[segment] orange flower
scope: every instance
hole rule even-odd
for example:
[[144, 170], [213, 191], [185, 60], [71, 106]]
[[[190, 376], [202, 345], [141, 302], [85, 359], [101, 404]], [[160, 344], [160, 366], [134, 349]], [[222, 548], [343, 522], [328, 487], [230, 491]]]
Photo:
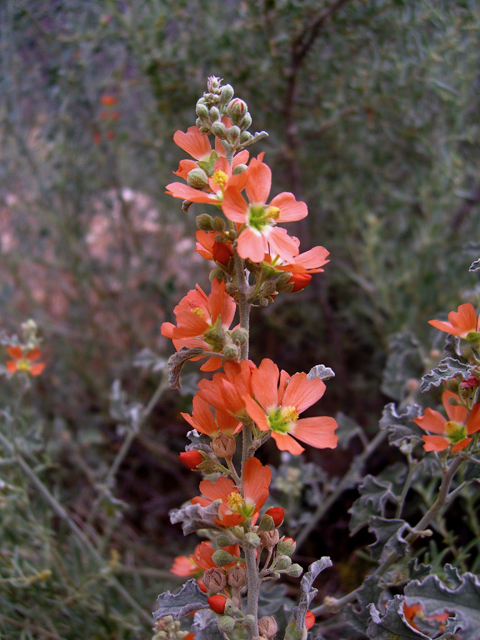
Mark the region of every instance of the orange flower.
[[227, 243], [215, 241], [218, 231], [210, 231], [198, 230], [196, 233], [197, 244], [196, 242], [196, 250], [200, 255], [208, 260], [212, 260], [221, 264], [227, 266], [230, 259], [234, 255], [231, 246], [231, 242]]
[[200, 397], [196, 396], [192, 400], [193, 408], [192, 416], [186, 413], [181, 413], [182, 417], [196, 430], [214, 439], [220, 433], [231, 435], [241, 430], [242, 424], [227, 412], [217, 409], [214, 417], [208, 403]]
[[258, 514], [268, 497], [271, 478], [271, 472], [268, 466], [263, 466], [258, 459], [251, 457], [245, 463], [243, 477], [243, 496], [231, 478], [221, 477], [214, 482], [207, 480], [202, 481], [199, 486], [203, 496], [194, 497], [190, 502], [206, 507], [216, 500], [222, 500], [219, 509], [219, 519], [214, 519], [218, 524], [227, 527], [235, 526], [243, 522], [248, 518], [252, 518], [253, 522], [258, 518]]
[[293, 194], [286, 192], [281, 193], [273, 198], [270, 204], [266, 204], [271, 188], [271, 169], [260, 159], [252, 159], [248, 169], [248, 178], [245, 187], [249, 203], [247, 203], [236, 186], [228, 186], [225, 192], [222, 209], [228, 219], [242, 226], [237, 242], [237, 250], [240, 257], [244, 259], [248, 258], [257, 263], [263, 260], [266, 253], [278, 254], [284, 261], [291, 262], [299, 253], [297, 241], [290, 237], [285, 230], [276, 226], [277, 222], [287, 222], [300, 220], [307, 216], [308, 212], [306, 204], [302, 202], [297, 202]]
[[225, 292], [225, 283], [215, 278], [212, 282], [212, 290], [208, 297], [197, 284], [196, 289], [189, 292], [174, 309], [177, 322], [177, 327], [169, 322], [163, 323], [161, 327], [162, 335], [172, 340], [177, 351], [183, 346], [192, 347], [200, 346], [213, 354], [206, 363], [200, 369], [206, 371], [216, 370], [221, 364], [221, 357], [213, 353], [222, 353], [224, 332], [229, 329], [234, 317], [236, 309], [235, 301]]
[[115, 96], [108, 94], [104, 94], [100, 99], [102, 105], [108, 107], [114, 106], [117, 102], [117, 98]]
[[404, 602], [403, 605], [403, 613], [408, 624], [416, 630], [421, 631], [415, 620], [417, 617], [420, 619], [426, 620], [430, 623], [437, 621], [438, 631], [444, 632], [445, 627], [445, 622], [451, 614], [446, 611], [440, 614], [434, 614], [427, 617], [421, 604], [416, 604], [409, 606]]
[[448, 315], [448, 322], [437, 320], [430, 320], [429, 324], [440, 330], [466, 339], [469, 333], [480, 333], [480, 316], [477, 323], [477, 318], [475, 310], [471, 303], [466, 303], [459, 306], [457, 312], [451, 311]]
[[6, 368], [12, 374], [18, 371], [23, 371], [35, 376], [41, 375], [46, 365], [45, 363], [37, 363], [33, 364], [34, 361], [41, 357], [41, 353], [39, 349], [35, 348], [25, 353], [21, 347], [17, 346], [8, 346], [7, 349], [9, 355], [13, 360], [6, 361]]
[[339, 439], [333, 434], [338, 425], [332, 417], [318, 417], [299, 419], [299, 414], [319, 400], [323, 396], [326, 386], [319, 378], [308, 380], [306, 373], [298, 373], [292, 376], [282, 370], [280, 375], [277, 365], [268, 359], [263, 359], [257, 370], [252, 372], [252, 384], [253, 394], [245, 396], [244, 400], [248, 413], [261, 431], [270, 431], [279, 449], [288, 451], [293, 454], [300, 454], [305, 450], [292, 436], [305, 443], [317, 448], [335, 448]]
[[429, 408], [425, 409], [424, 416], [414, 419], [415, 423], [423, 429], [438, 435], [427, 435], [423, 436], [425, 451], [443, 451], [453, 444], [452, 453], [466, 448], [472, 439], [470, 436], [480, 430], [480, 403], [476, 403], [470, 412], [464, 405], [451, 405], [448, 401], [451, 397], [460, 402], [459, 396], [446, 389], [442, 395], [442, 401], [449, 420], [440, 413]]
[[224, 363], [224, 372], [216, 373], [211, 380], [202, 379], [198, 384], [199, 389], [197, 395], [217, 410], [223, 411], [233, 416], [238, 420], [243, 420], [248, 418], [245, 408], [244, 396], [252, 394], [251, 377], [252, 373], [256, 368], [253, 362], [249, 360], [244, 360], [238, 363], [228, 361]]
[[[194, 553], [190, 557], [197, 567], [204, 571], [208, 571], [210, 569], [219, 567], [213, 560], [212, 557], [215, 551], [210, 542], [201, 542], [195, 549]], [[238, 545], [231, 545], [221, 548], [233, 556], [240, 558], [240, 549]], [[238, 561], [234, 561], [222, 567], [224, 569], [228, 569], [236, 565]]]

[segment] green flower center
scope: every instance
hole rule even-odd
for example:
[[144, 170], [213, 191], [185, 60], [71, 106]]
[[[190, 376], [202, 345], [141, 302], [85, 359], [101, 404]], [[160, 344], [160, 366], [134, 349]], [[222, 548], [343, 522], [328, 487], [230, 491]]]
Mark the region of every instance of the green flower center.
[[31, 367], [31, 363], [26, 359], [22, 359], [17, 361], [17, 369], [20, 371], [29, 371]]
[[287, 407], [278, 407], [271, 409], [268, 413], [268, 422], [271, 430], [281, 433], [288, 433], [292, 428], [294, 423], [298, 420], [299, 415], [294, 406], [289, 406]]
[[448, 439], [452, 444], [456, 444], [464, 440], [467, 436], [467, 431], [465, 426], [457, 423], [453, 421], [448, 421], [445, 425], [445, 429], [446, 435]]
[[228, 495], [227, 500], [227, 504], [231, 511], [241, 514], [246, 519], [252, 516], [255, 510], [255, 505], [247, 505], [245, 501], [239, 492], [233, 492]]
[[264, 230], [268, 226], [274, 226], [280, 215], [280, 209], [277, 207], [268, 206], [261, 204], [252, 204], [249, 209], [249, 217], [248, 222], [249, 226], [259, 231]]

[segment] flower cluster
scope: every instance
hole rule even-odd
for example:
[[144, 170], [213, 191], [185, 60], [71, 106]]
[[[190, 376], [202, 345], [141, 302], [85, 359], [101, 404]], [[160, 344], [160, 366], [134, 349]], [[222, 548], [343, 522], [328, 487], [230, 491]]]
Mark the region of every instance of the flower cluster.
[[[258, 365], [248, 358], [250, 309], [255, 305], [270, 305], [281, 292], [301, 291], [328, 261], [328, 250], [319, 246], [300, 254], [300, 241], [287, 233], [282, 224], [302, 220], [308, 213], [307, 205], [286, 191], [272, 197], [272, 171], [265, 162], [263, 152], [252, 159], [246, 147], [267, 134], [247, 132], [252, 120], [245, 102], [234, 97], [233, 89], [216, 78], [210, 78], [207, 91], [197, 104], [197, 124], [175, 134], [174, 142], [191, 157], [181, 160], [175, 175], [185, 181], [168, 184], [167, 193], [182, 200], [186, 212], [194, 202], [213, 207], [215, 215], [202, 214], [197, 217], [196, 252], [216, 265], [210, 274], [211, 290], [207, 293], [197, 284], [174, 309], [175, 322], [163, 322], [161, 334], [170, 339], [178, 352], [169, 360], [173, 386], [177, 386], [183, 364], [188, 360], [203, 360], [201, 370], [217, 373], [199, 382], [191, 413], [181, 414], [194, 431], [191, 445], [178, 457], [190, 469], [208, 476], [199, 482], [199, 493], [181, 513], [187, 531], [210, 529], [210, 541], [200, 543], [191, 556], [177, 556], [171, 571], [178, 575], [196, 579], [209, 596], [208, 607], [219, 616], [218, 626], [226, 634], [236, 626], [246, 629], [248, 637], [273, 637], [278, 628], [273, 617], [258, 618], [258, 589], [264, 580], [278, 579], [282, 573], [299, 578], [303, 569], [290, 559], [296, 547], [293, 539], [280, 536], [278, 529], [284, 520], [283, 508], [276, 506], [264, 509], [270, 494], [271, 471], [254, 454], [271, 437], [279, 450], [297, 455], [305, 451], [301, 443], [318, 448], [335, 448], [337, 423], [330, 417], [299, 417], [322, 397], [326, 388], [323, 380], [303, 373], [289, 374], [267, 358]], [[310, 611], [302, 619], [304, 632], [314, 624], [315, 619]], [[234, 319], [238, 308], [238, 324]]]

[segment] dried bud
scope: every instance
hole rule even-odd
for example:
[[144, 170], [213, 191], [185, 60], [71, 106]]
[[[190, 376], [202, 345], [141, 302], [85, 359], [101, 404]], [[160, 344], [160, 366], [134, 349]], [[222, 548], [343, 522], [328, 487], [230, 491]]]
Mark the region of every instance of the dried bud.
[[231, 126], [227, 131], [227, 138], [230, 142], [235, 143], [238, 139], [240, 135], [240, 130], [238, 126]]
[[259, 536], [254, 532], [249, 532], [245, 534], [243, 543], [245, 547], [249, 549], [254, 549], [261, 545], [261, 540]]
[[279, 554], [291, 556], [294, 552], [296, 548], [296, 542], [290, 537], [286, 537], [279, 540], [277, 551]]
[[259, 632], [261, 635], [269, 639], [274, 637], [278, 630], [278, 626], [275, 619], [271, 616], [264, 616], [258, 621]]
[[207, 602], [211, 610], [220, 615], [224, 613], [227, 600], [225, 596], [216, 594], [208, 598]]
[[211, 130], [214, 136], [221, 140], [226, 140], [227, 138], [227, 129], [224, 124], [218, 121], [217, 121], [212, 124]]
[[199, 464], [201, 464], [204, 460], [204, 458], [199, 451], [195, 450], [190, 450], [181, 453], [178, 457], [181, 462], [187, 466], [190, 470], [196, 470]]
[[305, 625], [307, 630], [309, 630], [314, 626], [315, 622], [316, 621], [315, 616], [311, 610], [307, 610], [305, 620]]
[[303, 572], [303, 568], [299, 564], [293, 563], [289, 568], [286, 573], [288, 575], [292, 577], [297, 578], [301, 576]]
[[224, 458], [230, 458], [234, 455], [236, 448], [236, 443], [233, 437], [223, 433], [221, 433], [212, 441], [211, 446], [212, 451], [218, 456]]
[[242, 100], [238, 98], [234, 98], [227, 106], [226, 111], [231, 120], [234, 125], [241, 125], [245, 117], [248, 112], [248, 107], [246, 103]]
[[206, 571], [202, 579], [205, 586], [209, 594], [216, 594], [220, 592], [225, 588], [227, 580], [225, 573], [222, 569], [217, 568], [213, 568]]
[[187, 184], [192, 187], [196, 189], [201, 189], [205, 188], [209, 186], [208, 177], [204, 170], [198, 167], [193, 169], [188, 173], [187, 180]]
[[284, 571], [290, 568], [292, 564], [292, 561], [290, 557], [282, 555], [278, 555], [276, 560], [275, 563], [275, 570]]
[[212, 219], [210, 215], [206, 214], [202, 214], [196, 217], [196, 222], [197, 228], [201, 230], [208, 231], [212, 230]]
[[279, 534], [277, 529], [274, 529], [270, 531], [264, 531], [258, 532], [263, 546], [268, 549], [273, 549], [279, 541]]
[[219, 549], [213, 553], [212, 558], [213, 562], [219, 567], [222, 567], [231, 563], [239, 559], [229, 553], [223, 549]]
[[269, 508], [265, 513], [265, 515], [267, 515], [273, 518], [276, 527], [280, 526], [282, 523], [284, 519], [284, 515], [285, 513], [283, 508], [277, 507], [273, 507], [275, 508]]
[[225, 221], [222, 217], [218, 216], [216, 216], [212, 221], [212, 228], [216, 231], [221, 233], [225, 231], [226, 226], [226, 222]]
[[288, 284], [293, 284], [292, 292], [297, 292], [302, 290], [309, 284], [312, 279], [312, 276], [306, 273], [292, 273]]
[[196, 105], [196, 115], [200, 118], [208, 118], [209, 113], [208, 109], [203, 102], [198, 101]]
[[217, 620], [218, 628], [224, 633], [228, 633], [234, 630], [236, 620], [232, 617], [227, 615], [223, 615]]
[[224, 105], [228, 104], [233, 97], [234, 95], [234, 91], [233, 87], [229, 84], [228, 84], [223, 87], [222, 86], [221, 95], [221, 104]]
[[227, 579], [228, 585], [236, 589], [243, 587], [246, 583], [246, 569], [238, 565], [228, 570], [227, 575]]

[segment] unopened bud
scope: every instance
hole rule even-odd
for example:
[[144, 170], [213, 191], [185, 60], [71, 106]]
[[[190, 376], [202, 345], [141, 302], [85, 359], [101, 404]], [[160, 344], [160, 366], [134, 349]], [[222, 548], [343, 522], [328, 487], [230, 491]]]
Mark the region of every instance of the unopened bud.
[[269, 639], [274, 637], [278, 630], [278, 626], [275, 619], [271, 616], [264, 616], [258, 621], [259, 632], [261, 635]]
[[229, 262], [233, 256], [233, 252], [230, 246], [223, 242], [215, 242], [212, 251], [212, 255], [215, 261], [227, 267]]
[[303, 568], [299, 564], [293, 563], [288, 569], [286, 573], [290, 576], [296, 578], [300, 577], [301, 576], [303, 572]]
[[242, 345], [246, 343], [248, 339], [248, 331], [245, 329], [241, 327], [236, 327], [231, 333], [231, 337], [233, 341], [237, 344]]
[[315, 621], [315, 616], [311, 610], [307, 610], [305, 620], [305, 625], [307, 630], [309, 630], [314, 626], [316, 619]]
[[273, 549], [279, 541], [279, 533], [277, 529], [275, 529], [268, 531], [263, 531], [259, 532], [260, 539], [263, 546], [268, 549]]
[[249, 549], [254, 549], [261, 545], [261, 540], [259, 536], [254, 532], [249, 532], [245, 534], [243, 543], [245, 547]]
[[225, 289], [228, 294], [233, 297], [237, 292], [237, 288], [235, 284], [231, 282], [227, 282], [226, 285]]
[[289, 282], [292, 286], [291, 292], [298, 292], [302, 290], [309, 284], [312, 279], [312, 275], [305, 273], [292, 273]]
[[226, 535], [222, 534], [215, 538], [215, 542], [218, 547], [224, 547], [228, 546], [232, 544], [232, 541], [230, 537]]
[[280, 526], [282, 523], [284, 519], [285, 512], [283, 508], [279, 507], [273, 507], [268, 509], [265, 513], [265, 515], [267, 515], [273, 518], [276, 527]]
[[210, 215], [206, 214], [202, 214], [196, 217], [196, 222], [197, 228], [201, 230], [208, 231], [212, 230], [212, 219]]
[[221, 95], [221, 104], [224, 105], [228, 104], [233, 97], [234, 95], [234, 91], [233, 87], [229, 84], [228, 84], [223, 87], [222, 86]]
[[252, 118], [249, 112], [247, 112], [241, 124], [242, 130], [245, 131], [251, 126], [252, 122]]
[[234, 125], [241, 125], [245, 117], [248, 112], [248, 107], [246, 103], [242, 100], [238, 98], [234, 98], [227, 106], [226, 111], [231, 120]]
[[233, 437], [223, 433], [221, 433], [212, 441], [211, 446], [212, 451], [218, 456], [224, 458], [230, 458], [234, 455], [236, 448], [236, 443]]
[[226, 227], [226, 223], [224, 219], [221, 216], [217, 216], [213, 218], [212, 223], [212, 229], [218, 232], [224, 232]]
[[274, 529], [275, 529], [275, 523], [272, 517], [266, 514], [264, 514], [261, 519], [258, 527], [259, 531], [270, 531]]
[[228, 360], [230, 360], [237, 361], [240, 353], [238, 346], [237, 346], [233, 344], [225, 344], [223, 347], [222, 352], [223, 356]]
[[214, 122], [220, 120], [220, 113], [219, 109], [215, 106], [214, 106], [210, 108], [210, 112], [209, 113], [211, 121]]
[[226, 276], [222, 269], [217, 269], [210, 270], [209, 277], [209, 281], [211, 282], [215, 279], [216, 279], [220, 282], [224, 281], [226, 280]]
[[459, 385], [459, 381], [455, 378], [450, 378], [446, 383], [446, 389], [454, 393], [458, 393]]
[[284, 273], [279, 277], [278, 277], [276, 281], [276, 285], [277, 291], [282, 292], [291, 292], [293, 288], [293, 284], [290, 280], [292, 274], [288, 273]]
[[239, 164], [232, 170], [233, 175], [238, 175], [246, 171], [248, 167], [244, 164]]
[[196, 108], [196, 113], [199, 118], [208, 118], [209, 113], [208, 109], [205, 105], [204, 103], [198, 102], [197, 101]]
[[449, 398], [448, 399], [448, 404], [454, 406], [459, 406], [460, 404], [456, 398], [451, 397]]
[[240, 135], [240, 130], [238, 126], [231, 126], [227, 131], [227, 138], [229, 141], [233, 143], [237, 141]]
[[221, 140], [226, 140], [227, 138], [227, 129], [224, 124], [218, 121], [217, 121], [212, 124], [211, 129], [211, 130], [215, 137], [216, 137]]
[[292, 564], [292, 562], [291, 558], [287, 556], [279, 555], [276, 560], [275, 565], [275, 569], [281, 571], [285, 571], [283, 570], [289, 569]]
[[472, 351], [470, 347], [466, 346], [465, 346], [461, 348], [461, 354], [465, 359], [470, 360], [472, 356]]
[[206, 571], [202, 579], [205, 586], [209, 594], [216, 594], [220, 592], [225, 588], [227, 580], [225, 574], [223, 570], [218, 568], [213, 568]]
[[198, 189], [205, 188], [209, 186], [208, 177], [204, 170], [198, 167], [193, 169], [188, 173], [187, 180], [187, 184], [192, 187]]
[[240, 136], [240, 142], [243, 143], [248, 142], [253, 139], [254, 136], [249, 132], [247, 131], [243, 131]]
[[219, 567], [222, 567], [231, 563], [238, 559], [223, 549], [219, 549], [213, 553], [212, 558], [213, 562]]
[[228, 570], [227, 575], [227, 581], [228, 585], [236, 589], [243, 587], [246, 583], [246, 569], [238, 565]]
[[279, 541], [277, 550], [279, 554], [283, 555], [287, 555], [289, 556], [293, 554], [296, 548], [296, 542], [290, 537], [284, 537]]
[[197, 469], [199, 464], [201, 464], [204, 460], [204, 458], [199, 451], [195, 450], [191, 450], [180, 453], [179, 458], [182, 463], [186, 465], [189, 469], [193, 470]]
[[277, 293], [276, 282], [272, 281], [269, 281], [265, 282], [262, 288], [262, 294], [266, 296], [270, 296], [273, 295]]
[[227, 600], [228, 599], [224, 596], [218, 594], [212, 596], [208, 598], [207, 602], [211, 610], [220, 615], [224, 613]]
[[227, 633], [233, 631], [236, 621], [233, 617], [227, 615], [223, 615], [217, 620], [218, 627], [222, 632]]

